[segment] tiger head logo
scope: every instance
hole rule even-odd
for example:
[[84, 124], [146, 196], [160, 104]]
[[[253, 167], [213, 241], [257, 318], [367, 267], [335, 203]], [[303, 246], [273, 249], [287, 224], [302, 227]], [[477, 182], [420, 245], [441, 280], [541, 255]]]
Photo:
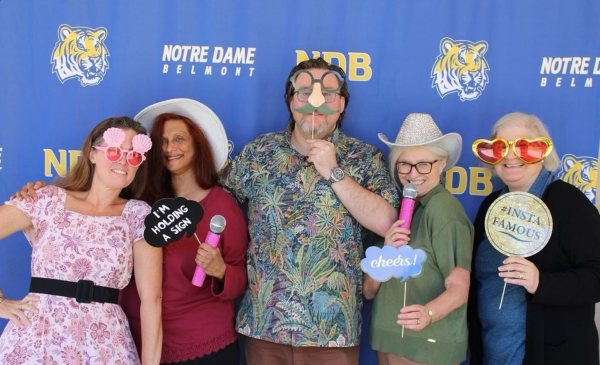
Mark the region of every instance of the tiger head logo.
[[579, 189], [589, 198], [591, 202], [595, 204], [596, 198], [597, 175], [598, 169], [598, 160], [595, 158], [586, 156], [580, 157], [570, 154], [566, 154], [562, 157], [561, 164], [561, 170], [558, 175], [560, 179], [573, 185]]
[[480, 96], [488, 83], [488, 77], [487, 72], [489, 68], [488, 64], [484, 56], [488, 48], [487, 42], [481, 41], [474, 43], [470, 41], [462, 40], [456, 41], [446, 37], [440, 42], [440, 53], [432, 69], [431, 77], [433, 78], [432, 87], [437, 88], [438, 93], [442, 97], [452, 93], [457, 93], [461, 101], [474, 100]]
[[83, 87], [97, 85], [101, 82], [109, 67], [107, 57], [110, 55], [104, 43], [107, 36], [107, 30], [102, 27], [95, 29], [83, 27], [72, 27], [63, 23], [58, 30], [58, 40], [52, 53], [51, 62], [53, 66], [51, 71], [57, 75], [62, 84], [70, 78], [77, 78]]

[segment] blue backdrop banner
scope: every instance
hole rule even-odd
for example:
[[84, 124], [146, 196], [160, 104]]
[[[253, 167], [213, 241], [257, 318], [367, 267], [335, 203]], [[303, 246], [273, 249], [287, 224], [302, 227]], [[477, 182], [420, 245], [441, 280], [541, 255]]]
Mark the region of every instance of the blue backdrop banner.
[[[430, 112], [444, 133], [459, 132], [463, 138], [462, 158], [447, 174], [446, 187], [458, 196], [472, 219], [483, 197], [500, 185], [474, 157], [470, 149], [473, 140], [489, 137], [492, 124], [507, 112], [520, 111], [535, 114], [548, 125], [561, 161], [560, 178], [576, 185], [595, 203], [599, 136], [600, 44], [599, 1], [524, 0], [520, 1], [425, 1], [391, 0], [371, 1], [343, 0], [289, 2], [272, 0], [249, 1], [211, 0], [142, 0], [89, 2], [72, 0], [51, 1], [0, 0], [0, 197], [5, 200], [27, 181], [52, 180], [66, 173], [79, 158], [81, 144], [93, 125], [110, 116], [133, 115], [150, 104], [170, 98], [184, 97], [198, 100], [210, 107], [222, 120], [230, 141], [230, 157], [261, 133], [285, 129], [288, 115], [283, 96], [285, 80], [291, 68], [299, 61], [320, 56], [346, 69], [351, 97], [342, 131], [376, 146], [387, 155], [387, 147], [376, 138], [379, 131], [393, 139], [408, 112]], [[26, 295], [30, 274], [30, 247], [21, 233], [0, 241], [0, 286], [7, 297], [18, 298]], [[371, 303], [366, 303], [360, 364], [377, 363], [365, 337]]]

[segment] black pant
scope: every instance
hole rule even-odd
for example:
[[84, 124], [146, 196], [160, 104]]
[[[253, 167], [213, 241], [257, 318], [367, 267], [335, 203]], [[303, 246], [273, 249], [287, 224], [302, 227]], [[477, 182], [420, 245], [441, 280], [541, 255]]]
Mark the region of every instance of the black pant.
[[202, 357], [191, 360], [184, 361], [175, 363], [166, 363], [160, 365], [238, 365], [240, 360], [240, 352], [237, 339], [236, 341], [229, 345], [228, 345], [223, 349], [216, 352], [211, 353]]

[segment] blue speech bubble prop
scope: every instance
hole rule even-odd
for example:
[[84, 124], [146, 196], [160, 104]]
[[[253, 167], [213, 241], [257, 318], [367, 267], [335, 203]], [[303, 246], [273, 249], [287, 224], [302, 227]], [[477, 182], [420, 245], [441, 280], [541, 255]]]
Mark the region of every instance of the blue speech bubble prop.
[[375, 247], [369, 247], [366, 251], [366, 257], [361, 260], [361, 269], [375, 280], [381, 282], [385, 282], [393, 277], [398, 278], [402, 278], [401, 282], [405, 281], [410, 277], [418, 276], [422, 270], [422, 264], [427, 258], [426, 253], [420, 249], [414, 249], [408, 245], [404, 245], [398, 248], [386, 244], [383, 248]]

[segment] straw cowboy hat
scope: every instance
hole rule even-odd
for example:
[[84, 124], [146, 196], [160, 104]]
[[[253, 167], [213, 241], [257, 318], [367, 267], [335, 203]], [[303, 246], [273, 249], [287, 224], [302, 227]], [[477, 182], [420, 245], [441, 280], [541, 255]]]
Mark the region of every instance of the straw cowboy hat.
[[429, 114], [421, 113], [410, 113], [403, 122], [394, 143], [390, 142], [386, 136], [382, 133], [378, 134], [379, 139], [391, 148], [399, 148], [403, 150], [410, 147], [425, 146], [437, 146], [448, 152], [449, 156], [444, 170], [447, 170], [455, 165], [458, 161], [460, 157], [462, 149], [462, 137], [457, 133], [450, 133], [443, 135], [440, 129]]

